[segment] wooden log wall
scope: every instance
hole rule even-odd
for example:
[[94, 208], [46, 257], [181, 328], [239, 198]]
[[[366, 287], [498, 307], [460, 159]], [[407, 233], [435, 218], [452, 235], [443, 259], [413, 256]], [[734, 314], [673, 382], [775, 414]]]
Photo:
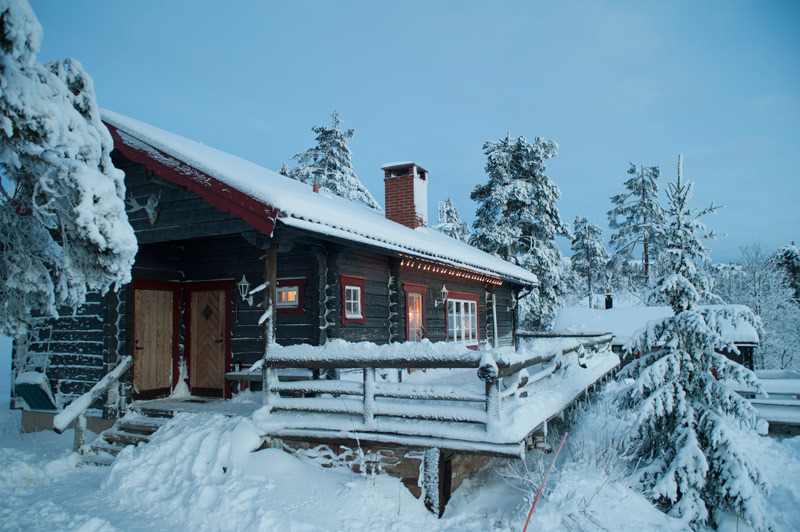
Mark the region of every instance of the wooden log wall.
[[[29, 363], [25, 370], [44, 370], [59, 408], [64, 406], [80, 395], [88, 391], [106, 372], [106, 354], [104, 342], [104, 325], [105, 311], [104, 298], [97, 293], [88, 293], [87, 302], [75, 312], [70, 308], [61, 309], [58, 318], [45, 317], [35, 318], [28, 337], [27, 348]], [[102, 403], [98, 403], [93, 407], [102, 408]]]
[[366, 320], [365, 324], [341, 324], [341, 287], [339, 275], [335, 276], [336, 288], [337, 314], [336, 318], [337, 330], [336, 337], [352, 342], [367, 341], [381, 344], [388, 343], [390, 338], [389, 310], [389, 258], [366, 250], [351, 249], [341, 255], [338, 274], [362, 277], [366, 278], [365, 293], [363, 297], [364, 312]]

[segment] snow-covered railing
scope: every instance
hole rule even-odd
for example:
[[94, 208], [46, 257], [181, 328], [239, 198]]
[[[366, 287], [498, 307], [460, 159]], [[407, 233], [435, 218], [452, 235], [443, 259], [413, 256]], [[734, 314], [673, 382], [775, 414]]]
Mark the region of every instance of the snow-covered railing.
[[[524, 398], [536, 382], [550, 375], [561, 366], [564, 354], [577, 352], [576, 360], [580, 365], [584, 349], [596, 349], [612, 340], [611, 334], [586, 338], [561, 338], [516, 352], [510, 348], [480, 352], [457, 346], [425, 342], [417, 345], [399, 344], [361, 348], [343, 342], [332, 349], [306, 346], [272, 349], [264, 359], [265, 403], [271, 411], [290, 411], [316, 414], [361, 416], [366, 430], [380, 432], [406, 424], [410, 421], [443, 422], [474, 425], [487, 432], [502, 421], [501, 402], [506, 398]], [[386, 368], [417, 369], [447, 369], [476, 368], [475, 381], [457, 386], [438, 383], [384, 382], [376, 378], [378, 371]], [[361, 380], [315, 380], [283, 381], [278, 379], [278, 369], [299, 367], [317, 369], [361, 369]], [[534, 374], [527, 373], [532, 366], [540, 366]], [[377, 416], [388, 421], [378, 426]]]
[[111, 388], [132, 365], [133, 361], [131, 356], [125, 356], [116, 367], [107, 374], [87, 392], [68, 405], [65, 409], [53, 418], [53, 430], [61, 435], [74, 420], [75, 423], [74, 451], [79, 452], [85, 443], [85, 434], [87, 421], [86, 410], [99, 398]]

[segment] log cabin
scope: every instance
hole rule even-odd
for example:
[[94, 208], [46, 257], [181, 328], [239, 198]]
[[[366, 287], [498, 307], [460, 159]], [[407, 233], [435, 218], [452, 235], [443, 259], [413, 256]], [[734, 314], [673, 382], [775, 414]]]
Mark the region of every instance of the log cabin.
[[[279, 345], [308, 344], [316, 347], [331, 339], [381, 344], [421, 340], [457, 342], [475, 349], [514, 344], [515, 300], [519, 291], [537, 282], [533, 273], [427, 228], [427, 170], [412, 161], [383, 165], [386, 193], [385, 214], [308, 186], [218, 150], [107, 110], [102, 116], [114, 139], [113, 164], [124, 171], [129, 218], [140, 244], [130, 284], [118, 292], [92, 296], [75, 314], [68, 308], [61, 319], [39, 318], [26, 343], [16, 346], [17, 372], [43, 372], [51, 393], [37, 394], [18, 386], [15, 404], [26, 410], [58, 410], [89, 389], [125, 354], [133, 356], [133, 369], [121, 390], [122, 402], [168, 396], [182, 380], [194, 396], [230, 397], [232, 381], [225, 379], [226, 372], [251, 365], [263, 357], [267, 341], [262, 323], [270, 294], [275, 298], [274, 339]], [[117, 408], [112, 404], [103, 408], [103, 418], [114, 418]]]
[[[75, 420], [76, 449], [83, 449], [83, 428], [103, 432], [91, 449], [115, 455], [123, 444], [143, 442], [174, 410], [191, 411], [230, 397], [245, 384], [262, 391], [268, 413], [262, 424], [264, 444], [299, 452], [322, 443], [336, 459], [352, 456], [355, 446], [376, 458], [372, 466], [354, 463], [353, 468], [377, 468], [399, 477], [416, 496], [430, 483], [425, 504], [440, 514], [452, 490], [486, 463], [491, 455], [522, 458], [552, 417], [558, 416], [617, 366], [619, 359], [609, 352], [567, 368], [562, 361], [568, 352], [583, 359], [584, 348], [597, 350], [611, 338], [598, 337], [534, 348], [521, 355], [516, 352], [516, 300], [538, 281], [531, 272], [430, 229], [427, 222], [427, 170], [413, 161], [384, 164], [385, 214], [309, 186], [213, 148], [110, 111], [101, 115], [114, 140], [113, 163], [124, 172], [129, 219], [139, 242], [131, 283], [118, 291], [93, 295], [77, 312], [67, 308], [61, 318], [37, 318], [28, 338], [15, 346], [14, 406], [23, 409], [23, 430], [64, 429]], [[404, 370], [468, 371], [457, 385], [409, 382], [400, 384]], [[387, 368], [400, 370], [395, 381], [377, 373]], [[355, 371], [358, 383], [339, 376], [344, 370]], [[547, 380], [557, 370], [561, 378]], [[375, 346], [359, 350], [354, 345]]]

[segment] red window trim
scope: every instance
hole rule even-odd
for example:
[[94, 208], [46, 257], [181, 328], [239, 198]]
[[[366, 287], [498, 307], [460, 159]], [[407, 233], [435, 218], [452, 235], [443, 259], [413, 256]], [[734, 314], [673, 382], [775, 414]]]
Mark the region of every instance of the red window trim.
[[447, 342], [450, 342], [449, 333], [449, 300], [451, 299], [474, 301], [476, 304], [476, 337], [477, 345], [467, 345], [468, 349], [479, 350], [481, 338], [480, 335], [480, 296], [475, 294], [463, 292], [449, 292], [444, 306], [445, 322], [445, 337]]
[[[341, 296], [341, 320], [342, 324], [365, 324], [366, 320], [365, 315], [365, 290], [366, 278], [364, 277], [340, 274]], [[347, 286], [360, 288], [361, 298], [361, 318], [346, 318], [345, 299], [345, 292]]]
[[405, 295], [405, 329], [407, 341], [411, 341], [409, 327], [408, 311], [409, 307], [409, 298], [410, 294], [420, 294], [422, 297], [422, 303], [421, 307], [422, 313], [422, 325], [424, 333], [423, 338], [427, 338], [426, 307], [426, 302], [427, 286], [425, 285], [403, 282], [402, 285]]
[[280, 278], [282, 279], [277, 279], [276, 288], [296, 286], [298, 287], [298, 298], [296, 307], [284, 307], [276, 306], [278, 314], [304, 314], [305, 310], [305, 294], [308, 278]]

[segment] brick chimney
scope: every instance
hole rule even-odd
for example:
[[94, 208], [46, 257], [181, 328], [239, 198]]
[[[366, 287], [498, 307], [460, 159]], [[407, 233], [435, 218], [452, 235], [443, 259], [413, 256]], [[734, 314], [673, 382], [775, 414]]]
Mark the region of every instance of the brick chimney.
[[413, 162], [387, 163], [380, 168], [385, 171], [385, 215], [387, 219], [414, 229], [418, 227], [427, 227], [427, 177], [428, 171]]

